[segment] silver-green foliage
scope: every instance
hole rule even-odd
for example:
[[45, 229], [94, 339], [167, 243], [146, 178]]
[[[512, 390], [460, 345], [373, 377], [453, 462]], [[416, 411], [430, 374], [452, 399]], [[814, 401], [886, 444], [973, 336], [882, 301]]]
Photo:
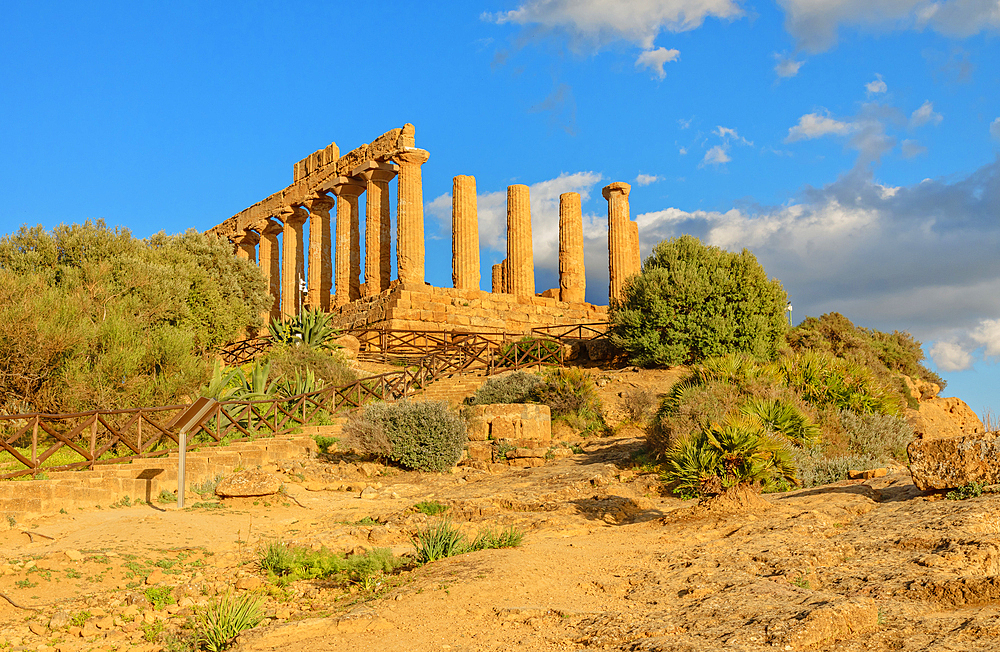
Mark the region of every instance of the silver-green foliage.
[[478, 389], [470, 401], [472, 405], [525, 403], [531, 401], [532, 394], [544, 381], [538, 375], [522, 371], [516, 371], [509, 373], [491, 377]]
[[384, 457], [406, 468], [422, 471], [443, 471], [452, 467], [460, 458], [467, 441], [465, 423], [460, 415], [450, 410], [445, 401], [403, 401], [393, 404], [377, 403], [366, 407], [360, 420], [350, 421], [345, 426], [345, 432], [353, 443], [364, 451]]
[[611, 341], [627, 353], [634, 364], [644, 366], [684, 364], [740, 350], [761, 359], [772, 359], [787, 328], [785, 317], [787, 296], [779, 281], [769, 279], [754, 255], [746, 250], [736, 254], [704, 245], [696, 237], [686, 235], [659, 243], [644, 263], [642, 272], [626, 282], [623, 298], [610, 305]]

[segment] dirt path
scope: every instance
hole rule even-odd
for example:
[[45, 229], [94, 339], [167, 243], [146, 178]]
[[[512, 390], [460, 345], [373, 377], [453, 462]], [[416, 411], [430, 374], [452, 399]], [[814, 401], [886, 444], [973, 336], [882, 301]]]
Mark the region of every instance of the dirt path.
[[[196, 607], [235, 585], [241, 592], [267, 589], [253, 563], [260, 545], [273, 540], [345, 551], [378, 546], [408, 553], [412, 533], [437, 519], [412, 510], [420, 500], [448, 504], [447, 516], [470, 533], [484, 526], [515, 526], [527, 533], [521, 548], [471, 553], [402, 572], [373, 594], [313, 580], [270, 591], [267, 623], [241, 637], [242, 650], [696, 650], [996, 650], [1000, 627], [1000, 499], [991, 495], [957, 503], [919, 494], [904, 474], [767, 497], [773, 507], [758, 513], [720, 514], [659, 494], [657, 479], [630, 468], [641, 440], [625, 437], [588, 442], [583, 453], [532, 469], [428, 475], [315, 461], [285, 465], [287, 496], [229, 501], [225, 508], [194, 507], [181, 512], [146, 506], [58, 514], [23, 526], [35, 540], [17, 529], [0, 533], [0, 590], [20, 604], [42, 608], [28, 613], [0, 600], [0, 645], [29, 650], [162, 650]], [[165, 589], [177, 604], [149, 604], [150, 589]], [[319, 490], [346, 486], [352, 491]]]

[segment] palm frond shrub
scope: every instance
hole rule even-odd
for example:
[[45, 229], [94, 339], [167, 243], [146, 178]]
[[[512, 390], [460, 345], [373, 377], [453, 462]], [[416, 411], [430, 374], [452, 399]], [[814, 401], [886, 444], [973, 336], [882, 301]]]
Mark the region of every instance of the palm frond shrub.
[[730, 413], [719, 423], [706, 423], [698, 430], [675, 444], [667, 456], [664, 480], [675, 486], [678, 491], [692, 492], [702, 496], [714, 495], [743, 484], [758, 491], [776, 488], [781, 483], [796, 483], [796, 472], [790, 448], [786, 442], [770, 433], [758, 417], [746, 414]]
[[800, 447], [814, 445], [820, 442], [821, 430], [815, 423], [791, 402], [777, 398], [771, 399], [753, 397], [748, 399], [740, 406], [740, 410], [743, 414], [755, 416], [764, 424], [768, 431], [785, 439]]

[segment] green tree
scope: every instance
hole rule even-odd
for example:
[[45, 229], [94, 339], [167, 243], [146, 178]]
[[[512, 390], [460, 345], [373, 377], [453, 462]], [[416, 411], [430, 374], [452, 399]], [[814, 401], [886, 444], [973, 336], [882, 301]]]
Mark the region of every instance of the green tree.
[[627, 352], [633, 364], [644, 366], [687, 364], [736, 351], [744, 352], [761, 359], [773, 358], [786, 330], [785, 315], [787, 296], [778, 280], [768, 280], [763, 268], [752, 253], [746, 250], [736, 254], [704, 245], [696, 237], [686, 235], [660, 243], [645, 262], [641, 273], [626, 282], [623, 299], [610, 305], [611, 339], [616, 345]]
[[171, 237], [160, 233], [146, 240], [135, 239], [127, 230], [110, 229], [101, 221], [79, 225], [62, 225], [48, 232], [41, 227], [24, 228], [0, 240], [0, 356], [0, 410], [10, 413], [38, 411], [53, 412], [168, 404], [183, 399], [208, 379], [205, 355], [217, 345], [242, 337], [260, 325], [259, 316], [269, 300], [258, 268], [234, 256], [229, 243], [192, 231]]

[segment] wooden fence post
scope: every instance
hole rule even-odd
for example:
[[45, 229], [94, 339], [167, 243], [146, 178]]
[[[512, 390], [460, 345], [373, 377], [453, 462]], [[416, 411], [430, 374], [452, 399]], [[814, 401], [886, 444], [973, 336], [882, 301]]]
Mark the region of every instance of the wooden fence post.
[[38, 431], [39, 425], [39, 417], [36, 413], [34, 420], [32, 431], [31, 456], [32, 467], [37, 470], [38, 466], [37, 457]]
[[95, 411], [91, 425], [90, 448], [91, 459], [90, 462], [90, 469], [93, 470], [96, 459], [96, 442], [98, 418], [97, 413]]

